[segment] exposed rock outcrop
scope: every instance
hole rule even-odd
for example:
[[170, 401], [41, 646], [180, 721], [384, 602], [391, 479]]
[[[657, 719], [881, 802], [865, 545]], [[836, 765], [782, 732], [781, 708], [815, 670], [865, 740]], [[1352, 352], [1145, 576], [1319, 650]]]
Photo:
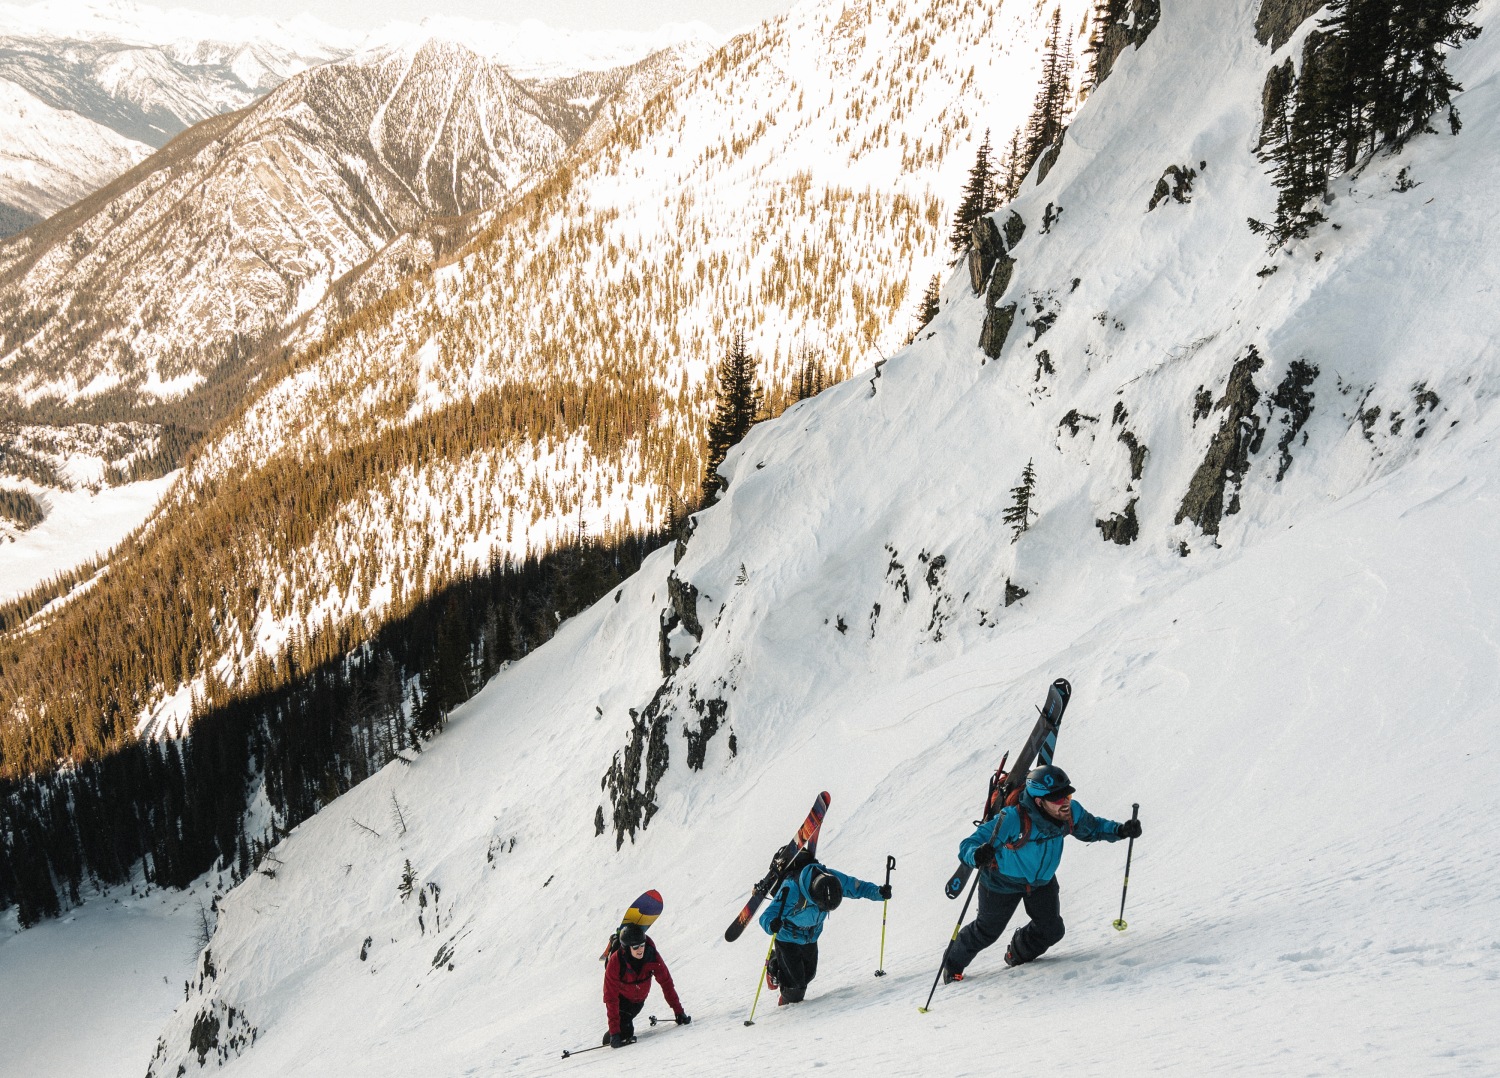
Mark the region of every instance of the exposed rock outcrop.
[[1239, 512], [1238, 488], [1249, 465], [1251, 456], [1260, 450], [1265, 428], [1255, 410], [1261, 396], [1252, 376], [1265, 365], [1257, 350], [1252, 345], [1231, 370], [1224, 394], [1213, 409], [1226, 413], [1219, 430], [1211, 441], [1204, 459], [1193, 476], [1175, 519], [1177, 523], [1190, 518], [1206, 535], [1217, 536], [1223, 516]]
[[1256, 40], [1264, 45], [1268, 43], [1273, 50], [1281, 48], [1291, 37], [1303, 22], [1326, 5], [1329, 0], [1263, 0], [1255, 24]]
[[1160, 20], [1160, 0], [1117, 0], [1118, 14], [1098, 31], [1096, 61], [1097, 82], [1102, 83], [1108, 76], [1125, 47], [1133, 45], [1138, 49], [1147, 39]]

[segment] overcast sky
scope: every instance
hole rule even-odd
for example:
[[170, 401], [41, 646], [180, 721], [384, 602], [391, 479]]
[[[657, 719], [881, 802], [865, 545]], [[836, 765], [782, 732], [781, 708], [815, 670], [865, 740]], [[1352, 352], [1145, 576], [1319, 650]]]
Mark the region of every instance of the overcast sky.
[[501, 22], [516, 22], [534, 18], [555, 27], [571, 29], [593, 28], [651, 30], [666, 23], [701, 21], [725, 33], [750, 28], [766, 18], [791, 9], [794, 0], [548, 0], [334, 0], [146, 0], [164, 8], [182, 6], [217, 14], [247, 15], [256, 14], [279, 20], [306, 13], [339, 28], [368, 29], [396, 21], [418, 22], [427, 15], [438, 14]]

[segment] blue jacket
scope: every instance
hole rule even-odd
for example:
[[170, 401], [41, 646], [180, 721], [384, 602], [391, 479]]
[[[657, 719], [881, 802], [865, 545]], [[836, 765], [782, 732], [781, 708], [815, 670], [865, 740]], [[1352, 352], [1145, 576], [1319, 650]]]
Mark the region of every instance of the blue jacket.
[[820, 935], [827, 913], [818, 907], [808, 895], [815, 870], [827, 872], [840, 882], [845, 897], [880, 900], [879, 885], [857, 879], [817, 863], [805, 866], [796, 877], [785, 880], [760, 917], [759, 922], [764, 932], [771, 933], [771, 921], [779, 917], [782, 923], [775, 935], [776, 939], [789, 943], [804, 944], [816, 942]]
[[[1063, 840], [1068, 834], [1087, 842], [1120, 840], [1119, 823], [1093, 816], [1074, 800], [1071, 805], [1071, 822], [1059, 823], [1051, 819], [1026, 796], [1019, 804], [1007, 807], [990, 820], [980, 825], [960, 846], [960, 860], [969, 865], [976, 866], [975, 854], [985, 844], [992, 846], [996, 853], [996, 868], [981, 870], [981, 883], [992, 892], [1007, 893], [1025, 892], [1050, 883], [1054, 877], [1063, 852]], [[1007, 848], [1007, 843], [1017, 843], [1023, 833], [1023, 812], [1030, 823], [1025, 840], [1014, 849]]]

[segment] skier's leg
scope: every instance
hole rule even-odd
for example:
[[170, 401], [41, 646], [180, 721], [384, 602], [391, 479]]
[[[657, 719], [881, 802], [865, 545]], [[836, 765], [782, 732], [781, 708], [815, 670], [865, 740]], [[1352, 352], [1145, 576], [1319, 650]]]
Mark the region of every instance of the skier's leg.
[[628, 1039], [634, 1037], [633, 1021], [644, 1007], [644, 1001], [637, 1002], [621, 997], [619, 1001], [620, 1013], [621, 1033]]
[[817, 944], [798, 944], [777, 940], [775, 947], [777, 965], [780, 973], [781, 1000], [788, 1003], [803, 1001], [808, 984], [816, 973], [817, 957]]
[[1025, 908], [1031, 919], [1028, 924], [1017, 930], [1012, 938], [1010, 949], [1014, 964], [1021, 964], [1034, 960], [1060, 941], [1066, 932], [1060, 913], [1060, 898], [1058, 882], [1055, 878], [1046, 885], [1033, 890], [1025, 896]]
[[1018, 893], [996, 893], [979, 884], [978, 911], [974, 921], [964, 928], [950, 944], [944, 955], [944, 967], [953, 973], [961, 973], [979, 952], [998, 940], [1019, 903], [1022, 896]]

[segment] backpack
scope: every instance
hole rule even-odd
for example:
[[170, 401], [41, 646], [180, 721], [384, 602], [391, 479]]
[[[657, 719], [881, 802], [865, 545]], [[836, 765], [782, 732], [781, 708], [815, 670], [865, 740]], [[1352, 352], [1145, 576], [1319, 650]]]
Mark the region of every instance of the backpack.
[[[983, 820], [976, 822], [976, 826], [993, 818], [1006, 808], [1017, 807], [1020, 824], [1020, 833], [1018, 837], [1003, 844], [1003, 848], [1014, 851], [1026, 845], [1029, 840], [1032, 825], [1031, 814], [1019, 808], [1024, 790], [1024, 783], [1017, 785], [1006, 794], [1001, 804], [1001, 793], [1008, 780], [1008, 774], [998, 770], [992, 777]], [[1064, 826], [1066, 834], [1073, 831], [1073, 823], [1071, 816]]]

